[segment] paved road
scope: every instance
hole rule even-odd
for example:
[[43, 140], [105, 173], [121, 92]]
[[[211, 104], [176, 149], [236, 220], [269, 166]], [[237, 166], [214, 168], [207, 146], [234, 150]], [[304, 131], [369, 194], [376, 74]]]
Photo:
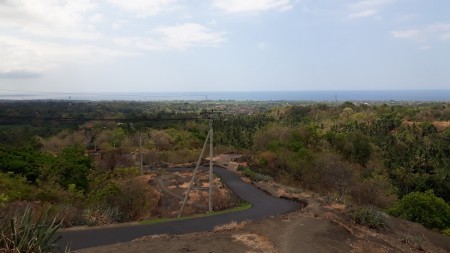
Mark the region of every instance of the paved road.
[[63, 236], [59, 244], [62, 246], [70, 243], [72, 250], [129, 241], [143, 236], [155, 234], [180, 234], [205, 231], [211, 231], [217, 225], [225, 224], [232, 221], [257, 220], [270, 216], [275, 216], [291, 212], [299, 208], [299, 204], [295, 202], [282, 199], [278, 199], [268, 195], [253, 185], [243, 182], [239, 176], [233, 172], [224, 168], [214, 167], [215, 174], [219, 175], [232, 191], [242, 199], [252, 204], [252, 208], [242, 211], [218, 215], [156, 224], [142, 225], [135, 225], [105, 228], [99, 228], [87, 230], [59, 232]]

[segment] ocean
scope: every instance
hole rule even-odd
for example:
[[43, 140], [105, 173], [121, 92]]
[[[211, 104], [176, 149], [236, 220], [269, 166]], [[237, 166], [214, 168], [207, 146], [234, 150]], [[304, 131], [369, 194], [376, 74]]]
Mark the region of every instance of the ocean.
[[321, 101], [325, 102], [342, 101], [392, 101], [415, 102], [437, 101], [450, 102], [450, 89], [446, 90], [340, 90], [318, 91], [247, 91], [225, 92], [131, 92], [109, 93], [104, 92], [74, 93], [43, 92], [5, 91], [0, 89], [0, 100], [68, 100], [75, 101], [79, 100], [96, 101], [193, 101], [209, 100], [260, 101]]

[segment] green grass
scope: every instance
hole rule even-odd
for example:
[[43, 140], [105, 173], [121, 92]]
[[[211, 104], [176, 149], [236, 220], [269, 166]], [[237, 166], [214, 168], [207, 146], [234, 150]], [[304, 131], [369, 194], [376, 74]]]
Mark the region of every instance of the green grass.
[[241, 211], [249, 209], [252, 205], [251, 204], [247, 202], [243, 202], [238, 206], [233, 208], [220, 211], [215, 211], [202, 214], [196, 214], [196, 215], [172, 218], [160, 218], [142, 221], [138, 223], [142, 224], [153, 224], [169, 222], [174, 221], [184, 220], [202, 217], [207, 217], [212, 216], [229, 213]]

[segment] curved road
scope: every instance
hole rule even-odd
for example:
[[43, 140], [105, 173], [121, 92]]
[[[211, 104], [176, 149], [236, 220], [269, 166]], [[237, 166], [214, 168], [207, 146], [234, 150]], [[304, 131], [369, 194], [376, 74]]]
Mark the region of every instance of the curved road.
[[252, 208], [242, 211], [212, 216], [154, 224], [124, 226], [105, 228], [99, 228], [84, 230], [59, 232], [58, 235], [62, 235], [62, 239], [58, 243], [62, 249], [69, 244], [72, 250], [129, 241], [143, 236], [155, 234], [180, 234], [205, 231], [211, 231], [215, 226], [228, 223], [232, 221], [257, 220], [270, 216], [275, 216], [298, 210], [299, 204], [295, 202], [283, 199], [279, 199], [268, 195], [253, 185], [244, 182], [238, 175], [231, 171], [220, 167], [214, 167], [214, 173], [221, 177], [231, 190], [242, 199], [252, 204]]

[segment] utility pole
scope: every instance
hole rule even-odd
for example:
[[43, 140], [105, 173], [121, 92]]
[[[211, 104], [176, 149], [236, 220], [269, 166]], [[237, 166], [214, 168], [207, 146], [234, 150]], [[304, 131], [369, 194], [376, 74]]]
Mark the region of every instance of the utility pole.
[[[141, 130], [138, 131], [139, 139], [139, 151], [140, 167], [140, 172], [142, 176], [144, 173], [143, 162], [142, 145], [142, 134]], [[134, 131], [135, 129], [133, 123], [130, 123], [130, 128]], [[114, 148], [115, 146], [115, 141], [114, 143]]]
[[206, 114], [207, 118], [209, 118], [209, 130], [204, 143], [201, 153], [199, 157], [190, 182], [188, 189], [185, 196], [180, 210], [178, 214], [180, 218], [186, 203], [189, 197], [189, 194], [193, 186], [197, 172], [199, 168], [202, 159], [209, 139], [210, 145], [209, 176], [209, 185], [208, 208], [209, 212], [213, 212], [213, 155], [213, 120], [212, 115], [212, 111]]
[[140, 170], [142, 176], [144, 174], [143, 161], [142, 146], [142, 134], [143, 133], [139, 132], [139, 147], [140, 163]]
[[210, 147], [210, 151], [209, 170], [209, 212], [212, 212], [213, 210], [212, 196], [213, 194], [213, 129], [212, 125], [213, 121], [212, 118], [210, 118], [209, 123], [209, 131]]
[[202, 157], [203, 157], [206, 147], [208, 139], [210, 136], [210, 132], [208, 132], [207, 136], [204, 143], [202, 150], [197, 162], [196, 167], [194, 170], [193, 175], [190, 182], [189, 186], [183, 201], [182, 204], [181, 208], [178, 214], [178, 218], [179, 216], [180, 218], [182, 213], [189, 196], [189, 194], [191, 190], [194, 183], [195, 177], [200, 165]]

